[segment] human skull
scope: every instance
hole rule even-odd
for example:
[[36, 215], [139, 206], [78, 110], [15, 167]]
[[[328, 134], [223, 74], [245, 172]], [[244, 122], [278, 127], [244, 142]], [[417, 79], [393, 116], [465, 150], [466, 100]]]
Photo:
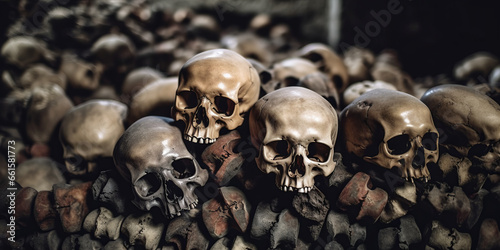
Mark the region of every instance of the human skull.
[[[500, 126], [500, 106], [493, 100], [487, 96], [469, 87], [456, 85], [442, 85], [430, 89], [425, 93], [421, 99], [431, 110], [436, 127], [443, 131], [440, 140], [440, 145], [451, 155], [460, 158], [468, 158], [471, 162], [476, 173], [492, 174], [500, 172]], [[460, 180], [467, 180], [471, 178], [459, 177], [459, 184], [461, 187], [468, 184]], [[472, 174], [470, 169], [467, 174]]]
[[243, 123], [245, 115], [258, 99], [260, 87], [259, 75], [253, 66], [244, 58], [235, 52], [224, 49], [214, 49], [197, 54], [185, 63], [179, 74], [179, 85], [176, 92], [175, 105], [172, 109], [172, 115], [177, 121], [182, 120], [185, 124], [184, 139], [196, 143], [205, 144], [214, 142], [219, 136], [220, 130], [225, 127], [229, 130], [234, 130]]
[[250, 114], [249, 122], [252, 143], [260, 151], [256, 161], [260, 170], [268, 174], [276, 173], [276, 186], [284, 191], [297, 191], [303, 193], [309, 192], [314, 187], [314, 177], [318, 175], [329, 176], [337, 164], [333, 161], [334, 145], [336, 140], [338, 123], [336, 111], [322, 96], [310, 90], [300, 87], [288, 87], [271, 92], [260, 99], [255, 105]]
[[135, 48], [131, 41], [125, 35], [113, 34], [109, 34], [103, 36], [96, 41], [93, 45], [90, 52], [92, 56], [96, 63], [100, 63], [104, 65], [104, 70], [114, 72], [118, 74], [123, 74], [128, 72], [133, 66], [135, 58]]
[[62, 60], [61, 65], [59, 71], [65, 75], [67, 79], [67, 84], [69, 89], [74, 90], [84, 90], [93, 91], [99, 87], [100, 81], [103, 71], [103, 64], [93, 64], [85, 61], [72, 54], [67, 53], [62, 55]]
[[344, 109], [340, 116], [340, 137], [347, 153], [353, 154], [367, 162], [374, 164], [386, 169], [407, 180], [420, 179], [426, 180], [431, 177], [427, 166], [429, 162], [437, 163], [438, 155], [437, 139], [438, 133], [433, 123], [431, 112], [420, 100], [408, 94], [398, 91], [383, 89], [375, 89], [362, 95]]
[[327, 74], [335, 85], [339, 93], [342, 93], [348, 85], [349, 81], [347, 68], [344, 63], [342, 59], [330, 48], [327, 45], [319, 43], [312, 43], [303, 47], [299, 52], [302, 57], [307, 59], [315, 63], [319, 70]]
[[320, 72], [313, 63], [308, 60], [301, 58], [288, 58], [273, 65], [271, 74], [273, 78], [272, 80], [262, 85], [262, 89], [267, 93], [269, 93], [277, 89], [292, 86], [297, 86], [301, 78], [313, 73], [320, 73]]
[[387, 83], [383, 81], [370, 81], [366, 80], [366, 81], [359, 82], [351, 85], [344, 91], [343, 96], [344, 105], [346, 106], [353, 102], [354, 100], [363, 94], [371, 90], [380, 88], [387, 89], [397, 90], [395, 86], [389, 83]]
[[351, 47], [344, 53], [344, 57], [343, 61], [346, 66], [350, 82], [353, 83], [371, 79], [370, 73], [370, 69], [375, 61], [375, 57], [373, 53], [369, 50], [358, 47]]
[[208, 178], [208, 171], [201, 168], [195, 159], [188, 151], [183, 143], [181, 132], [175, 127], [168, 124], [168, 119], [155, 116], [149, 116], [139, 120], [130, 126], [116, 144], [113, 155], [116, 167], [120, 174], [131, 183], [135, 197], [133, 203], [141, 210], [148, 211], [154, 207], [160, 208], [166, 217], [172, 217], [180, 214], [181, 210], [189, 210], [197, 206], [198, 200], [194, 189], [205, 184]]
[[1, 51], [1, 55], [5, 62], [7, 64], [11, 65], [20, 69], [24, 69], [35, 63], [40, 62], [52, 62], [54, 59], [54, 55], [46, 48], [46, 44], [39, 40], [35, 38], [26, 36], [16, 36], [18, 37], [13, 37], [6, 41], [2, 46]]
[[127, 107], [123, 104], [119, 102], [110, 100], [92, 100], [81, 104], [75, 107], [66, 114], [62, 120], [59, 135], [61, 143], [63, 147], [63, 157], [68, 171], [75, 175], [85, 175], [91, 173], [95, 173], [105, 166], [100, 166], [103, 160], [110, 159], [113, 153], [113, 149], [115, 144], [124, 131], [124, 121], [127, 111]]

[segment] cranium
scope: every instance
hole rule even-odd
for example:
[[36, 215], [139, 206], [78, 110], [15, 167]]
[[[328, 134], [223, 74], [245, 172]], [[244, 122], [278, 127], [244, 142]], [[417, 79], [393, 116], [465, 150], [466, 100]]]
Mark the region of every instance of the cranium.
[[34, 86], [38, 86], [55, 84], [59, 85], [62, 89], [66, 89], [66, 79], [65, 75], [56, 73], [50, 68], [42, 64], [35, 64], [24, 71], [19, 80], [19, 86], [25, 89]]
[[375, 61], [375, 57], [373, 53], [369, 50], [358, 47], [351, 47], [344, 53], [344, 57], [343, 61], [346, 66], [350, 82], [353, 83], [371, 79], [370, 73], [370, 69]]
[[473, 185], [476, 192], [480, 189], [483, 183], [471, 183], [477, 178], [469, 178], [469, 175], [483, 175], [499, 173], [500, 157], [500, 112], [500, 106], [489, 97], [471, 88], [457, 85], [443, 85], [429, 89], [421, 99], [428, 106], [432, 113], [437, 128], [443, 130], [443, 134], [440, 138], [440, 144], [444, 149], [446, 153], [458, 158], [471, 160], [472, 166], [466, 171], [459, 171], [458, 181], [458, 185], [463, 187]]
[[259, 75], [253, 66], [244, 58], [235, 52], [224, 49], [213, 49], [196, 55], [186, 62], [179, 74], [179, 84], [176, 94], [175, 105], [172, 109], [172, 115], [177, 120], [182, 120], [185, 124], [184, 138], [189, 141], [202, 144], [212, 143], [219, 137], [219, 133], [222, 128], [233, 130], [242, 124], [246, 113], [258, 99], [260, 84]]
[[[457, 80], [462, 81], [470, 81], [473, 83], [482, 83], [487, 81], [488, 76], [494, 68], [500, 64], [500, 62], [498, 58], [491, 54], [486, 52], [478, 52], [470, 55], [455, 65], [454, 70], [454, 76]], [[478, 77], [482, 77], [483, 78], [482, 82]]]
[[366, 81], [359, 82], [351, 85], [344, 91], [343, 96], [344, 105], [346, 106], [353, 102], [354, 100], [363, 94], [371, 90], [381, 88], [386, 89], [397, 90], [395, 86], [389, 83], [387, 83], [383, 81], [370, 81], [366, 80]]
[[135, 48], [131, 41], [124, 35], [114, 34], [109, 34], [103, 36], [96, 41], [93, 45], [90, 52], [92, 56], [96, 63], [100, 63], [104, 65], [105, 71], [111, 71], [118, 74], [123, 74], [128, 72], [133, 66], [135, 58]]
[[208, 171], [201, 168], [195, 159], [188, 151], [183, 143], [181, 133], [176, 127], [169, 125], [167, 118], [149, 116], [139, 120], [130, 126], [116, 144], [114, 151], [114, 159], [117, 169], [122, 176], [131, 183], [135, 197], [133, 203], [141, 210], [148, 211], [157, 206], [166, 217], [173, 217], [180, 214], [181, 210], [189, 210], [197, 206], [198, 199], [193, 189], [205, 184], [208, 178]]
[[239, 35], [227, 35], [221, 38], [221, 42], [223, 46], [234, 51], [235, 51], [246, 58], [252, 58], [259, 61], [265, 65], [269, 65], [272, 60], [272, 54], [269, 49], [270, 46], [268, 41], [258, 37], [252, 33], [244, 33]]
[[133, 96], [137, 93], [143, 88], [149, 84], [163, 77], [162, 73], [152, 68], [146, 67], [142, 67], [133, 70], [127, 75], [122, 86], [121, 94], [121, 98], [123, 102], [128, 104], [131, 100]]
[[61, 66], [59, 70], [66, 76], [67, 80], [68, 88], [72, 90], [85, 90], [92, 91], [98, 88], [100, 83], [101, 76], [103, 71], [103, 64], [92, 64], [83, 60], [72, 54], [67, 53], [62, 55], [62, 59]]
[[302, 57], [307, 59], [315, 63], [319, 70], [327, 74], [332, 82], [334, 83], [339, 93], [342, 93], [348, 85], [349, 81], [347, 69], [342, 59], [330, 48], [326, 45], [318, 43], [312, 43], [303, 47], [299, 52]]
[[68, 171], [75, 175], [83, 175], [100, 171], [104, 164], [103, 160], [111, 159], [114, 145], [124, 131], [124, 120], [126, 116], [127, 110], [126, 106], [120, 102], [109, 100], [92, 100], [81, 104], [75, 107], [65, 115], [62, 121], [59, 136], [64, 151], [63, 156]]
[[340, 118], [340, 137], [347, 152], [361, 158], [367, 162], [380, 166], [379, 170], [388, 169], [395, 174], [408, 180], [419, 179], [427, 180], [430, 176], [427, 166], [430, 162], [436, 163], [438, 158], [438, 149], [437, 144], [438, 132], [434, 126], [430, 111], [423, 103], [413, 96], [398, 91], [383, 89], [375, 89], [364, 94], [355, 100], [342, 111]]
[[3, 44], [1, 51], [1, 55], [6, 63], [15, 67], [19, 69], [24, 69], [33, 64], [39, 62], [52, 62], [54, 59], [54, 55], [46, 48], [46, 44], [39, 40], [35, 38], [26, 36], [20, 36], [16, 37], [12, 37]]
[[313, 73], [320, 73], [320, 72], [313, 63], [305, 59], [301, 58], [289, 58], [274, 64], [272, 67], [272, 72], [273, 80], [261, 86], [267, 94], [277, 89], [290, 86], [297, 86], [301, 78]]
[[331, 105], [317, 93], [302, 87], [289, 87], [274, 91], [261, 98], [255, 105], [250, 114], [250, 132], [253, 145], [259, 149], [259, 155], [257, 159], [257, 166], [265, 173], [276, 173], [276, 186], [284, 191], [297, 191], [303, 193], [309, 192], [314, 187], [314, 177], [318, 175], [329, 176], [333, 171], [336, 164], [333, 160], [334, 146], [337, 135], [337, 114]]

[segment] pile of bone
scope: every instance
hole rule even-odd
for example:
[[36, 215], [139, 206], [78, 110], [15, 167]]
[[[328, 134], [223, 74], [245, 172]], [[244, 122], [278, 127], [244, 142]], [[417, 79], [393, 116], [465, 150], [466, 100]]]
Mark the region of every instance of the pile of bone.
[[[3, 153], [15, 141], [15, 186], [6, 180], [10, 173], [5, 155], [0, 156], [0, 249], [404, 249], [500, 249], [500, 104], [500, 59], [484, 52], [474, 54], [457, 63], [452, 76], [428, 77], [414, 80], [404, 71], [395, 51], [385, 50], [376, 55], [367, 49], [353, 47], [339, 54], [325, 44], [301, 42], [286, 25], [267, 15], [258, 15], [249, 20], [245, 31], [232, 27], [224, 29], [215, 17], [186, 9], [171, 10], [159, 1], [122, 1], [61, 2], [48, 0], [32, 4], [20, 1], [19, 18], [12, 23], [2, 48], [0, 136]], [[15, 233], [8, 227], [12, 209], [15, 213]], [[15, 200], [10, 200], [11, 189], [15, 189]]]

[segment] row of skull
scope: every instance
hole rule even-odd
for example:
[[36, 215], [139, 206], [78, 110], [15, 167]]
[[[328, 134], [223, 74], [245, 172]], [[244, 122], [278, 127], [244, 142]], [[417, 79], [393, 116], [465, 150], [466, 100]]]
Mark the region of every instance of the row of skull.
[[[471, 166], [467, 169], [454, 169], [467, 172], [456, 181], [459, 186], [471, 186], [470, 193], [477, 192], [486, 179], [469, 176], [479, 172], [485, 176], [498, 173], [500, 154], [500, 132], [496, 125], [500, 124], [500, 106], [487, 96], [468, 87], [455, 85], [446, 85], [435, 87], [426, 92], [421, 99], [399, 91], [382, 89], [372, 90], [358, 97], [339, 114], [325, 98], [315, 92], [302, 87], [288, 87], [272, 91], [259, 99], [260, 80], [259, 75], [251, 63], [237, 53], [222, 48], [201, 53], [187, 61], [180, 71], [175, 104], [171, 111], [175, 120], [182, 121], [184, 129], [182, 133], [170, 119], [158, 117], [143, 118], [133, 124], [121, 135], [124, 129], [114, 131], [121, 136], [114, 147], [114, 160], [119, 173], [132, 184], [135, 195], [134, 204], [142, 210], [149, 210], [153, 207], [160, 207], [166, 216], [171, 217], [196, 206], [198, 201], [193, 189], [206, 183], [208, 176], [207, 170], [202, 168], [188, 150], [183, 141], [200, 144], [209, 144], [216, 141], [223, 129], [234, 130], [248, 121], [251, 140], [258, 152], [255, 162], [263, 172], [276, 174], [276, 185], [280, 190], [306, 193], [314, 187], [314, 176], [334, 174], [335, 164], [333, 157], [335, 148], [375, 171], [387, 170], [408, 181], [426, 181], [431, 178], [443, 178], [430, 174], [441, 171], [441, 175], [447, 175], [451, 170], [438, 170], [439, 150], [458, 158], [471, 160]], [[66, 115], [79, 112], [93, 112], [91, 106], [105, 106], [103, 116], [108, 117], [114, 112], [118, 121], [127, 109], [122, 105], [101, 102], [87, 103]], [[65, 125], [65, 119], [83, 127], [85, 122], [64, 118], [61, 129], [61, 142], [67, 146], [66, 135], [83, 130]], [[66, 162], [70, 171], [76, 167], [70, 161], [72, 148], [65, 146]], [[102, 131], [95, 140], [112, 141]], [[86, 166], [82, 171], [90, 171]]]

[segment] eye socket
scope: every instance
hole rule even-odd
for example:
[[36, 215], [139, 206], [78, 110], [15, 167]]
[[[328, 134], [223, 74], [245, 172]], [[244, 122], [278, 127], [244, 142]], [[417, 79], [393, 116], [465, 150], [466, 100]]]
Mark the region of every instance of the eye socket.
[[196, 171], [196, 167], [194, 161], [190, 159], [180, 159], [176, 160], [172, 163], [172, 167], [174, 168], [173, 174], [175, 178], [179, 179], [183, 179], [191, 177], [195, 175]]
[[403, 134], [394, 137], [387, 141], [387, 145], [389, 150], [390, 155], [400, 155], [405, 153], [409, 151], [411, 147], [411, 144], [409, 140], [409, 135], [405, 134]]
[[308, 145], [307, 152], [307, 157], [310, 159], [314, 161], [321, 162], [326, 162], [329, 158], [331, 150], [332, 149], [328, 146], [322, 143], [317, 142], [313, 142]]
[[470, 157], [476, 156], [477, 157], [481, 157], [485, 155], [491, 150], [491, 146], [490, 145], [482, 144], [476, 144], [469, 150], [468, 155]]
[[437, 144], [438, 134], [433, 132], [429, 132], [425, 134], [422, 139], [422, 144], [425, 149], [430, 150], [432, 151], [437, 150]]
[[160, 189], [162, 182], [161, 178], [155, 173], [147, 173], [147, 174], [138, 179], [134, 184], [134, 187], [136, 191], [140, 196], [145, 197], [152, 195]]
[[195, 92], [191, 91], [182, 91], [177, 94], [177, 97], [179, 101], [180, 107], [183, 107], [188, 109], [195, 108], [198, 104], [198, 100], [197, 95]]
[[283, 87], [298, 86], [299, 84], [299, 79], [295, 77], [286, 77], [283, 81], [282, 85]]
[[267, 152], [268, 158], [272, 158], [274, 160], [280, 160], [289, 157], [291, 152], [289, 143], [287, 141], [283, 140], [279, 140], [268, 143], [267, 146], [271, 150]]
[[264, 71], [260, 73], [259, 76], [262, 84], [265, 84], [269, 82], [272, 78], [271, 74], [268, 72]]
[[226, 116], [230, 116], [233, 114], [235, 106], [235, 103], [231, 100], [228, 98], [221, 96], [217, 96], [214, 98], [215, 110], [216, 112], [220, 114], [225, 114]]

